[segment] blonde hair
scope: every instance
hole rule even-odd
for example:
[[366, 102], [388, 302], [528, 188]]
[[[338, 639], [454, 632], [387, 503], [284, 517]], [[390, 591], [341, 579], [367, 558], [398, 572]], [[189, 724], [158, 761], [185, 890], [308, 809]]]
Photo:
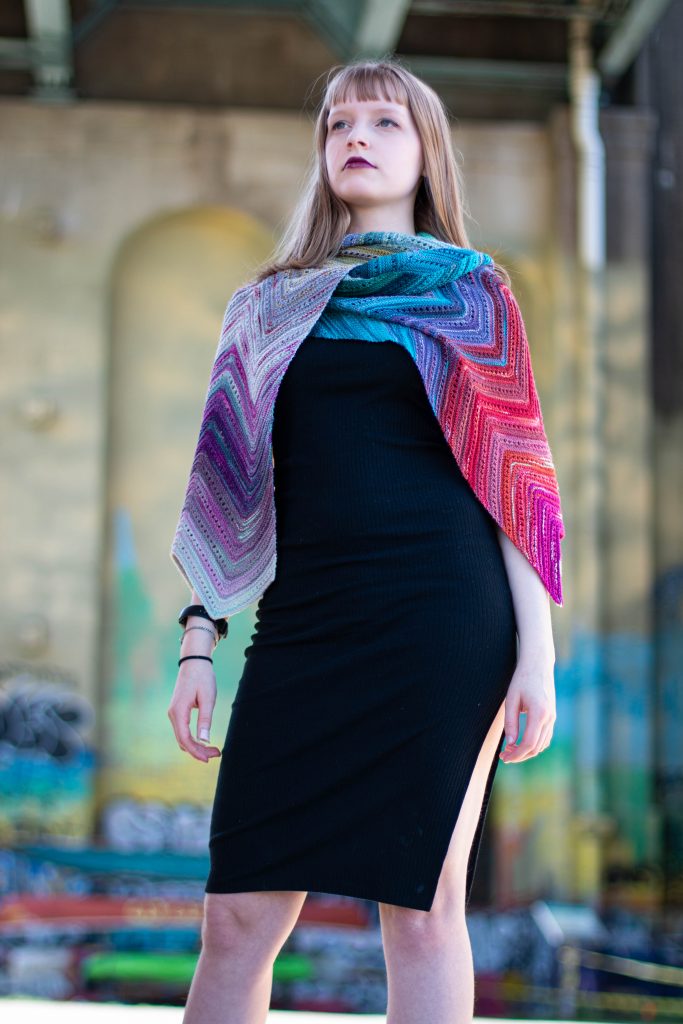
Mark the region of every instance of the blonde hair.
[[[405, 105], [413, 117], [422, 146], [424, 171], [415, 199], [414, 213], [415, 231], [428, 231], [436, 238], [464, 248], [471, 248], [465, 228], [461, 176], [452, 147], [447, 109], [436, 92], [408, 70], [395, 58], [363, 59], [330, 69], [326, 86], [315, 118], [314, 133], [315, 146], [306, 172], [300, 197], [273, 254], [258, 269], [253, 281], [258, 282], [278, 270], [318, 267], [337, 252], [350, 224], [351, 215], [348, 207], [332, 190], [327, 173], [325, 153], [328, 116], [331, 108], [354, 97], [360, 101], [383, 99]], [[508, 272], [493, 260], [494, 269], [506, 284], [511, 285]]]

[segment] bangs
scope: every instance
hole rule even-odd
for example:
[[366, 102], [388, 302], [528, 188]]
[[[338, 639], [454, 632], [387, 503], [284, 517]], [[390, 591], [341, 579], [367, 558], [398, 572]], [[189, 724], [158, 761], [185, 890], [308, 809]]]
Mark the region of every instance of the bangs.
[[327, 110], [338, 104], [343, 104], [355, 99], [359, 101], [384, 101], [398, 103], [408, 107], [408, 95], [405, 85], [393, 71], [385, 66], [352, 65], [345, 68], [338, 74], [329, 87], [325, 103]]

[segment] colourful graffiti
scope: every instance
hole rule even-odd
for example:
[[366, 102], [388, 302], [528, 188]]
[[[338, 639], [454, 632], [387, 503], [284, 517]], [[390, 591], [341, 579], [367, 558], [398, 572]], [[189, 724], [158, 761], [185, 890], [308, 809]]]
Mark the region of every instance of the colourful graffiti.
[[92, 707], [64, 675], [41, 668], [40, 673], [21, 665], [0, 666], [0, 787], [3, 797], [0, 807], [0, 841], [6, 845], [57, 836], [71, 840], [82, 839], [90, 835], [95, 763], [95, 753], [88, 739], [94, 716]]
[[185, 802], [169, 803], [158, 801], [141, 801], [131, 797], [122, 797], [107, 803], [102, 812], [101, 819], [102, 838], [109, 848], [125, 852], [140, 851], [149, 852], [167, 850], [186, 855], [205, 855], [208, 846], [211, 805], [193, 805]]
[[[172, 610], [167, 610], [166, 588], [162, 579], [148, 579], [136, 547], [136, 515], [122, 505], [113, 514], [111, 615], [108, 620], [109, 636], [108, 643], [109, 657], [101, 716], [107, 746], [98, 780], [98, 815], [108, 835], [112, 834], [110, 823], [113, 815], [127, 837], [120, 842], [132, 841], [133, 830], [137, 832], [137, 841], [144, 846], [143, 833], [157, 837], [150, 841], [160, 846], [160, 816], [165, 818], [163, 846], [181, 846], [183, 839], [168, 840], [174, 815], [195, 822], [202, 831], [203, 809], [210, 810], [218, 767], [219, 758], [203, 765], [178, 748], [167, 713], [178, 671], [177, 660], [181, 629]], [[229, 643], [220, 643], [214, 655], [218, 693], [212, 721], [212, 741], [221, 747], [248, 637], [251, 616], [245, 614], [232, 631]], [[188, 593], [164, 552], [166, 571], [176, 585], [177, 597], [172, 608], [180, 608]]]

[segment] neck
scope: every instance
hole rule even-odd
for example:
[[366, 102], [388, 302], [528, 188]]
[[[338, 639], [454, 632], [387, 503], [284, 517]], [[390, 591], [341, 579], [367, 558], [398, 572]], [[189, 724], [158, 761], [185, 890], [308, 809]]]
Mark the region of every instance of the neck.
[[396, 212], [387, 211], [383, 213], [377, 210], [367, 209], [353, 212], [350, 223], [347, 229], [347, 233], [385, 232], [395, 232], [415, 236], [416, 232], [413, 218], [408, 218]]

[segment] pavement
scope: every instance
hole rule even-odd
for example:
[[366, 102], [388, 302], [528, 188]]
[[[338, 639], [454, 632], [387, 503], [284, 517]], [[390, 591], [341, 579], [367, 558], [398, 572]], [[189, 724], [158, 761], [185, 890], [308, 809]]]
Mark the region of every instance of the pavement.
[[[128, 1024], [136, 1015], [140, 1024], [181, 1024], [183, 1012], [183, 1007], [166, 1007], [151, 1005], [39, 1000], [9, 997], [0, 999], [0, 1014], [3, 1024], [66, 1024], [72, 1021], [82, 1024], [87, 1020], [96, 1024]], [[386, 1024], [384, 1015], [313, 1013], [294, 1011], [270, 1011], [267, 1024]], [[496, 1018], [496, 1024], [526, 1024], [521, 1020]], [[575, 1022], [541, 1021], [535, 1019], [532, 1024], [575, 1024]], [[483, 1023], [491, 1018], [475, 1018], [475, 1022]]]
[[[136, 1005], [69, 1001], [56, 1001], [14, 998], [0, 998], [0, 1014], [3, 1024], [61, 1024], [83, 1024], [87, 1021], [93, 1024], [165, 1024], [181, 1024], [183, 1008], [140, 1004]], [[355, 1015], [285, 1011], [270, 1011], [267, 1024], [384, 1024], [386, 1017], [374, 1015]]]

